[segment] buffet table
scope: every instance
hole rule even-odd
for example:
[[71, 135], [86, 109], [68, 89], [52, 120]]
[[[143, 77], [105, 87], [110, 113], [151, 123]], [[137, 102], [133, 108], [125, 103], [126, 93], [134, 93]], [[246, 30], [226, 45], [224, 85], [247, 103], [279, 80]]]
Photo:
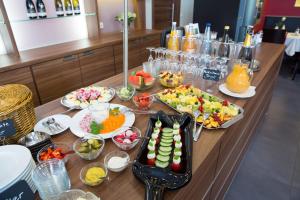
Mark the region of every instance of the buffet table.
[[[256, 96], [246, 100], [231, 98], [218, 92], [215, 95], [226, 99], [244, 108], [245, 111], [244, 118], [234, 125], [227, 129], [211, 130], [203, 130], [199, 140], [193, 143], [193, 173], [191, 182], [179, 190], [165, 192], [165, 199], [221, 199], [229, 186], [241, 160], [251, 137], [262, 120], [270, 102], [274, 85], [276, 81], [281, 64], [284, 50], [284, 45], [264, 43], [257, 49], [257, 55], [256, 59], [260, 61], [261, 65], [261, 70], [255, 73], [252, 85], [256, 86]], [[109, 172], [110, 181], [107, 181], [97, 187], [89, 187], [84, 185], [80, 180], [79, 175], [81, 168], [90, 162], [88, 162], [75, 155], [68, 162], [66, 166], [71, 180], [72, 188], [77, 188], [94, 193], [104, 200], [131, 199], [139, 200], [144, 198], [145, 193], [144, 184], [138, 181], [134, 176], [130, 167], [120, 173]], [[54, 114], [62, 112], [66, 110], [60, 103], [60, 99], [58, 99], [36, 108], [36, 112], [38, 119]], [[122, 84], [123, 80], [123, 74], [119, 74], [96, 84], [96, 85], [114, 87]], [[71, 144], [78, 138], [69, 131], [64, 133], [53, 137], [54, 142], [63, 142]], [[136, 119], [134, 126], [138, 127], [144, 133], [147, 127], [148, 119], [148, 115], [138, 115]], [[111, 151], [119, 149], [111, 140], [106, 140], [105, 149], [96, 161], [103, 162], [104, 156]], [[160, 103], [154, 103], [151, 108], [154, 110], [162, 110], [168, 113], [175, 113], [171, 109]], [[116, 96], [112, 101], [113, 103], [124, 104], [130, 108], [134, 108], [133, 102], [121, 102]], [[128, 152], [133, 161], [140, 147], [136, 147]], [[154, 93], [164, 88], [157, 83], [149, 92]], [[71, 117], [75, 112], [68, 113]]]

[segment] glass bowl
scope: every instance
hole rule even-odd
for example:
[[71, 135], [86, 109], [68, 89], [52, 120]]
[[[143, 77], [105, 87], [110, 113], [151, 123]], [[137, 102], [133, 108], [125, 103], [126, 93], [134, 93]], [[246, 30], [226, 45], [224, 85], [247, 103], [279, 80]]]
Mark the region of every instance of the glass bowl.
[[60, 158], [49, 157], [48, 159], [42, 160], [41, 161], [40, 157], [43, 152], [47, 152], [49, 148], [53, 150], [60, 148], [61, 149], [61, 153], [64, 154], [64, 157], [60, 159], [64, 161], [64, 163], [68, 163], [67, 162], [70, 156], [74, 153], [71, 148], [70, 145], [63, 143], [56, 143], [54, 144], [50, 144], [45, 146], [41, 149], [39, 151], [37, 154], [37, 159], [38, 163], [40, 163], [47, 160], [55, 159], [59, 159]]
[[[104, 160], [104, 164], [107, 168], [109, 170], [113, 172], [120, 172], [124, 170], [129, 165], [130, 159], [129, 154], [123, 151], [112, 151], [105, 156]], [[119, 160], [119, 165], [117, 161], [118, 160], [110, 160], [112, 159], [116, 159], [117, 156]], [[111, 165], [114, 164], [115, 164], [115, 166]]]
[[[138, 128], [134, 127], [129, 127], [127, 130], [119, 134], [114, 136], [113, 138], [112, 136], [112, 140], [116, 146], [123, 150], [129, 150], [135, 147], [138, 143], [140, 139], [139, 139], [141, 136], [141, 132]], [[123, 136], [123, 134], [125, 138], [124, 139], [128, 138], [129, 137], [125, 135], [127, 131], [131, 131], [137, 133], [137, 139], [130, 143], [121, 143], [120, 139], [119, 141], [118, 138], [119, 136]]]
[[[77, 155], [86, 160], [93, 160], [97, 158], [101, 153], [103, 150], [105, 145], [105, 141], [102, 137], [98, 136], [88, 136], [86, 137], [77, 139], [74, 143], [73, 145], [73, 149]], [[96, 144], [92, 142], [88, 142], [92, 140], [96, 140], [98, 143], [98, 144]], [[99, 143], [100, 147], [98, 147], [98, 146]]]
[[132, 100], [133, 100], [134, 105], [140, 110], [149, 110], [152, 104], [153, 103], [155, 98], [149, 94], [147, 93], [141, 93], [139, 94], [134, 96]]
[[[127, 88], [128, 91], [126, 95], [126, 87], [122, 86], [119, 86], [115, 88], [117, 96], [123, 101], [128, 101], [132, 98], [136, 91], [136, 89], [128, 85]], [[124, 94], [125, 92], [125, 96]]]
[[128, 78], [128, 82], [131, 86], [137, 90], [141, 91], [146, 90], [150, 88], [155, 84], [155, 80], [156, 80], [151, 74], [143, 71], [138, 71], [135, 73], [131, 74]]
[[94, 194], [90, 192], [85, 192], [81, 190], [77, 189], [71, 189], [73, 190], [68, 190], [64, 192], [59, 195], [58, 200], [79, 200], [77, 199], [82, 198], [86, 200], [100, 200], [100, 198], [99, 198]]
[[182, 72], [174, 72], [164, 71], [159, 74], [159, 80], [161, 85], [165, 87], [169, 87], [171, 88], [178, 87], [178, 86], [183, 84], [184, 78]]
[[[88, 164], [81, 169], [80, 174], [80, 179], [85, 185], [92, 186], [97, 186], [101, 184], [104, 180], [108, 179], [108, 172], [106, 167], [103, 163], [99, 162], [96, 162]], [[104, 176], [92, 182], [86, 181], [85, 178], [87, 174], [89, 169], [97, 167], [102, 168], [104, 172]]]

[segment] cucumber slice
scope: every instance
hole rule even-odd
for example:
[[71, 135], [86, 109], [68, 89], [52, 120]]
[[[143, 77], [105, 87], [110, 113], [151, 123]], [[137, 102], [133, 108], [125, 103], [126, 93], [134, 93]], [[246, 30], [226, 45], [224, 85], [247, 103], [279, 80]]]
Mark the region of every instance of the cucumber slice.
[[172, 143], [173, 141], [173, 139], [166, 139], [162, 138], [161, 141], [161, 142], [168, 143]]
[[173, 131], [173, 129], [171, 128], [164, 128], [162, 129], [163, 133], [172, 133]]
[[165, 147], [171, 147], [172, 145], [172, 143], [170, 143], [160, 142], [160, 146]]
[[157, 155], [157, 159], [160, 161], [165, 162], [169, 162], [170, 158], [170, 156]]
[[173, 136], [162, 136], [161, 139], [173, 139]]
[[170, 162], [162, 162], [158, 160], [156, 160], [155, 163], [156, 166], [161, 168], [165, 168], [168, 167], [169, 163]]
[[159, 155], [168, 156], [171, 154], [171, 151], [166, 152], [164, 151], [159, 150], [158, 153]]
[[165, 132], [161, 134], [163, 135], [162, 136], [170, 137], [174, 135], [173, 134], [171, 131], [171, 133], [167, 133]]
[[172, 151], [172, 147], [168, 146], [168, 147], [161, 146], [160, 145], [159, 150], [166, 152], [171, 152]]

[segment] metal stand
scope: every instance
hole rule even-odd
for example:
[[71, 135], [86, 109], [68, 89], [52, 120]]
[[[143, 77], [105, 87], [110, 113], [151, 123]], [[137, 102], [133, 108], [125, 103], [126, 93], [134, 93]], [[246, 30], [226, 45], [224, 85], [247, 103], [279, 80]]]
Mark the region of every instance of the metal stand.
[[127, 88], [128, 80], [128, 0], [124, 0], [124, 19], [123, 24], [124, 22], [123, 39], [123, 63], [124, 81], [124, 87]]

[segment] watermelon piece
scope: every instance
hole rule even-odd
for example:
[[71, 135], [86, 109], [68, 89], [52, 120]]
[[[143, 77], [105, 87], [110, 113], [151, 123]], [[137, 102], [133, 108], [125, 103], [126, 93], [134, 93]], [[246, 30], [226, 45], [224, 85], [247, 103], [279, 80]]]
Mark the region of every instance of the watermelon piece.
[[151, 74], [148, 73], [143, 71], [137, 71], [136, 74], [136, 76], [141, 76], [145, 78], [151, 78], [152, 77]]
[[142, 86], [144, 81], [143, 78], [144, 77], [138, 76], [129, 76], [129, 77], [128, 81], [132, 84], [136, 86]]
[[148, 86], [152, 85], [155, 80], [153, 77], [148, 77], [150, 78], [144, 78], [144, 82], [146, 86]]

